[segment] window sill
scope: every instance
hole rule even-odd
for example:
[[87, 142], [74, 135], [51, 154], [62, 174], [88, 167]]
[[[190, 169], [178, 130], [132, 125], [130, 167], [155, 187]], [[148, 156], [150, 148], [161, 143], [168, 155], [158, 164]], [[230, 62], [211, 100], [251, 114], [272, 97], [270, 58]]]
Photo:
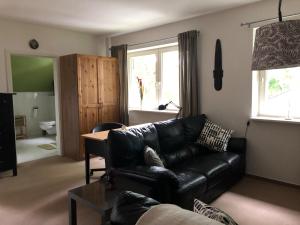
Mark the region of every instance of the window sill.
[[129, 109], [129, 112], [140, 112], [155, 113], [161, 113], [172, 114], [176, 114], [179, 112], [176, 110], [165, 110], [149, 109], [137, 109], [131, 108], [133, 109]]
[[300, 122], [300, 119], [291, 119], [279, 118], [269, 117], [259, 116], [256, 116], [249, 118], [254, 121], [265, 122], [270, 122], [283, 123], [294, 124], [298, 124], [299, 126]]

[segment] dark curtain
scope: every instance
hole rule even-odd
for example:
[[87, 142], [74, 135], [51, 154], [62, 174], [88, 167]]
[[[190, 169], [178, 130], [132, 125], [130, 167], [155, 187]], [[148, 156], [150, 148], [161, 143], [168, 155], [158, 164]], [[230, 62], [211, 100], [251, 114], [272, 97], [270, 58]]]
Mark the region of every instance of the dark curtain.
[[183, 117], [196, 115], [200, 114], [200, 107], [199, 101], [200, 99], [199, 92], [198, 61], [197, 51], [198, 35], [198, 31], [194, 30], [178, 34], [179, 61], [179, 74], [180, 96], [180, 105], [182, 108], [181, 116]]
[[128, 116], [128, 84], [127, 63], [127, 45], [120, 45], [118, 46], [112, 46], [111, 49], [111, 55], [112, 57], [116, 57], [118, 60], [119, 75], [120, 81], [120, 122], [124, 124], [125, 125], [129, 125]]

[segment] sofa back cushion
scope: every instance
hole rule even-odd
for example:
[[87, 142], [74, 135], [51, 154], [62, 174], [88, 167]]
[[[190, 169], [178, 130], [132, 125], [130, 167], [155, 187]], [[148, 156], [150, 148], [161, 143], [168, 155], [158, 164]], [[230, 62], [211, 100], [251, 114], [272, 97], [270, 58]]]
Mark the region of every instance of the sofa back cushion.
[[109, 150], [111, 165], [116, 168], [133, 166], [140, 165], [144, 165], [144, 152], [145, 144], [159, 152], [159, 145], [157, 133], [155, 128], [153, 124], [148, 124], [141, 127], [131, 128], [128, 130], [112, 130], [109, 132], [108, 139]]
[[192, 144], [190, 145], [186, 145], [178, 149], [176, 149], [176, 151], [163, 154], [162, 153], [162, 157], [164, 160], [164, 164], [167, 168], [171, 169], [178, 164], [190, 159], [191, 158], [195, 155], [191, 148], [192, 148]]
[[206, 116], [204, 115], [180, 119], [173, 119], [165, 121], [157, 122], [153, 124], [147, 124], [127, 130], [112, 130], [109, 134], [108, 140], [110, 151], [111, 163], [113, 167], [123, 167], [139, 165], [144, 165], [144, 149], [146, 145], [155, 150], [159, 155], [164, 163], [167, 163], [166, 166], [175, 164], [183, 160], [193, 157], [190, 146], [196, 141], [200, 134], [205, 122]]
[[115, 130], [111, 130], [108, 136], [109, 150], [111, 165], [116, 168], [123, 167], [139, 165], [143, 162], [143, 148], [144, 150], [143, 141], [143, 137], [141, 133], [131, 130], [132, 131]]
[[184, 130], [183, 124], [181, 119], [174, 119], [170, 120], [153, 123], [157, 131], [159, 140], [160, 150], [160, 154], [165, 154], [177, 151], [180, 148], [185, 145]]
[[150, 147], [156, 151], [157, 152], [161, 151], [160, 150], [159, 140], [157, 131], [154, 125], [152, 124], [148, 124], [139, 128], [136, 128], [142, 133], [143, 137], [144, 144], [146, 147], [146, 145]]
[[206, 119], [205, 113], [201, 115], [199, 115], [191, 117], [187, 117], [182, 119], [184, 130], [185, 142], [188, 143], [195, 143], [199, 137], [202, 130], [204, 126]]

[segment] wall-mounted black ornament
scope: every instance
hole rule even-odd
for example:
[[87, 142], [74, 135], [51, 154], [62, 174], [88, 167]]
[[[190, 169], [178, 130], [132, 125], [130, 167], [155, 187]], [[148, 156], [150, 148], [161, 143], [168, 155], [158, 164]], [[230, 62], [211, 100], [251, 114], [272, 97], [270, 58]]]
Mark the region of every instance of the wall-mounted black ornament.
[[39, 44], [37, 40], [35, 39], [31, 39], [29, 42], [29, 44], [30, 48], [35, 49], [37, 49], [39, 46]]
[[215, 67], [213, 72], [214, 82], [214, 86], [215, 90], [220, 91], [222, 88], [223, 68], [222, 70], [222, 52], [221, 43], [220, 39], [217, 39], [216, 43], [215, 52]]

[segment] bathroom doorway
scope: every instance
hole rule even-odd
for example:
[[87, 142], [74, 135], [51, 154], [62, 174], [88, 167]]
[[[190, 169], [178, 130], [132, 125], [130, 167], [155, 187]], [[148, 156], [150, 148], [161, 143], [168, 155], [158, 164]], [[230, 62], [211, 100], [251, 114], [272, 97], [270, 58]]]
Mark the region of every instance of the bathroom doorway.
[[36, 56], [17, 54], [10, 54], [11, 83], [12, 89], [14, 93], [13, 100], [15, 119], [16, 144], [17, 156], [17, 160], [18, 164], [30, 161], [53, 156], [60, 155], [60, 148], [58, 132], [57, 113], [56, 107], [58, 98], [57, 98], [55, 77], [56, 65], [56, 59], [52, 57]]

